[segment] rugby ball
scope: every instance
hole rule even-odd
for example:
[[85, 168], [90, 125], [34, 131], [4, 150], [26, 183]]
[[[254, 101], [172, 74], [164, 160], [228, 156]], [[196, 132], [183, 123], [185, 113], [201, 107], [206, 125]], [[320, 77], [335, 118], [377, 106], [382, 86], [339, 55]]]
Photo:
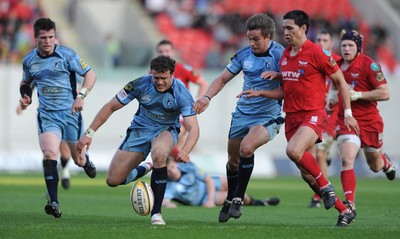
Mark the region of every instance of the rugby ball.
[[145, 182], [141, 181], [137, 181], [133, 186], [131, 190], [130, 197], [131, 203], [133, 208], [136, 213], [142, 216], [148, 215], [151, 211], [153, 207], [154, 203], [154, 195], [150, 185]]

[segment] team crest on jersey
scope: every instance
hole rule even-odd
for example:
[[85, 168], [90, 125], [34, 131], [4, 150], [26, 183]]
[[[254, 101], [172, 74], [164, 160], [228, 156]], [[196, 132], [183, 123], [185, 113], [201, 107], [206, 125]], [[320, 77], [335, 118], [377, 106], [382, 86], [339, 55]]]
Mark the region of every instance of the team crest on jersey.
[[282, 64], [280, 65], [284, 66], [287, 65], [287, 59], [285, 57], [282, 61]]
[[335, 60], [334, 60], [332, 56], [331, 55], [329, 60], [332, 66], [336, 66], [337, 64]]
[[87, 68], [88, 66], [88, 65], [85, 61], [84, 62], [81, 58], [80, 61], [79, 61], [82, 68], [83, 69]]
[[372, 69], [370, 70], [376, 71], [380, 71], [381, 69], [379, 65], [380, 64], [378, 64], [374, 62], [375, 63], [372, 63], [370, 67]]
[[124, 86], [124, 90], [128, 93], [132, 91], [133, 90], [133, 86], [131, 81], [130, 83], [129, 83]]
[[306, 67], [308, 64], [308, 62], [299, 60], [299, 66], [302, 67]]
[[55, 64], [55, 68], [58, 69], [62, 68], [61, 67], [61, 62], [56, 62]]
[[243, 64], [243, 69], [251, 69], [253, 66], [253, 62], [251, 61], [245, 61]]
[[376, 80], [379, 82], [383, 81], [385, 78], [382, 72], [377, 72], [375, 75]]

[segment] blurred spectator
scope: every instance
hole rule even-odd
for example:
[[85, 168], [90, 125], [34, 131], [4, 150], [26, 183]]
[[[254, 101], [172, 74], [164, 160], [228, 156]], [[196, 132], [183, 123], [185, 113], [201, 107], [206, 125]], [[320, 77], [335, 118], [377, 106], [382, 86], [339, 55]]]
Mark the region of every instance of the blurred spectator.
[[[307, 11], [306, 8], [315, 5], [316, 10], [309, 9], [314, 14], [310, 14], [312, 22], [310, 30], [308, 35], [311, 40], [314, 39], [317, 32], [322, 29], [327, 29], [335, 34], [334, 38], [336, 39], [342, 29], [357, 29], [370, 40], [364, 49], [367, 54], [375, 58], [376, 60], [389, 62], [390, 56], [390, 52], [393, 48], [388, 42], [389, 36], [387, 30], [379, 23], [375, 24], [370, 27], [359, 17], [357, 12], [352, 6], [350, 0], [330, 0], [322, 3], [317, 0], [311, 0], [304, 6], [296, 6], [297, 2], [291, 2], [288, 5], [289, 0], [272, 0], [267, 4], [260, 4], [263, 0], [167, 0], [159, 1], [153, 0], [156, 4], [167, 3], [168, 6], [166, 11], [177, 28], [194, 28], [206, 30], [216, 43], [210, 44], [209, 50], [208, 54], [204, 54], [204, 66], [211, 67], [216, 66], [220, 60], [225, 61], [232, 48], [236, 49], [243, 45], [243, 41], [240, 40], [243, 34], [245, 34], [244, 22], [255, 10], [260, 11], [264, 10], [267, 14], [273, 18], [282, 18], [281, 14], [287, 10], [286, 7], [303, 9]], [[278, 42], [283, 42], [283, 31], [277, 31], [275, 38]], [[331, 11], [324, 11], [330, 6], [337, 6]], [[391, 65], [387, 68], [393, 72], [396, 68]], [[334, 50], [338, 52], [338, 45], [335, 45]], [[145, 2], [152, 2], [152, 0], [143, 0]], [[152, 10], [144, 4], [148, 11]], [[278, 24], [276, 29], [282, 29]], [[318, 7], [327, 6], [322, 9]], [[176, 44], [178, 49], [180, 44]], [[220, 57], [215, 56], [220, 53]], [[392, 62], [396, 62], [395, 58]]]
[[121, 44], [119, 40], [112, 34], [108, 34], [106, 37], [106, 66], [118, 67], [121, 63], [121, 57], [122, 53]]
[[32, 39], [33, 31], [31, 24], [36, 18], [43, 16], [43, 14], [40, 3], [40, 0], [0, 0], [0, 63], [19, 63], [24, 55], [31, 49], [34, 47], [34, 40]]

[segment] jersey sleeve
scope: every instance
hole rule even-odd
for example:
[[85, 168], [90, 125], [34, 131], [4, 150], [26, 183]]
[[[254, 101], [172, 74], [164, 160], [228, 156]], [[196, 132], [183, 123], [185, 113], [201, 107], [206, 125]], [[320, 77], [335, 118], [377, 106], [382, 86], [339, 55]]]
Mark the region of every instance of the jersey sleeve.
[[75, 53], [72, 55], [71, 55], [69, 60], [68, 61], [70, 70], [76, 72], [78, 75], [82, 76], [88, 72], [91, 68], [80, 56]]
[[367, 64], [365, 65], [369, 67], [367, 71], [367, 79], [369, 83], [374, 89], [383, 84], [387, 84], [386, 78], [385, 77], [381, 69], [380, 65], [372, 61], [370, 61], [369, 64]]
[[116, 95], [116, 97], [121, 104], [126, 105], [136, 98], [137, 98], [137, 93], [136, 89], [139, 87], [140, 79], [142, 78], [138, 78], [126, 84]]
[[330, 52], [324, 49], [319, 48], [315, 48], [314, 53], [315, 51], [315, 60], [319, 65], [320, 70], [326, 75], [329, 76], [333, 74], [340, 69]]

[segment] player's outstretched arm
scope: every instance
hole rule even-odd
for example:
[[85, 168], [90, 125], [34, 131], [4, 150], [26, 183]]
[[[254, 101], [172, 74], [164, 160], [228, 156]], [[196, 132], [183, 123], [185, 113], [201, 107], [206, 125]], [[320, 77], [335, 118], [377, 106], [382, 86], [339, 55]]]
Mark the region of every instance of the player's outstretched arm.
[[109, 102], [105, 104], [97, 114], [90, 125], [90, 127], [86, 130], [84, 134], [80, 139], [77, 145], [77, 149], [81, 154], [81, 152], [86, 145], [86, 150], [89, 150], [94, 134], [108, 119], [113, 113], [114, 112], [118, 110], [124, 106], [118, 101], [116, 97], [113, 97]]

